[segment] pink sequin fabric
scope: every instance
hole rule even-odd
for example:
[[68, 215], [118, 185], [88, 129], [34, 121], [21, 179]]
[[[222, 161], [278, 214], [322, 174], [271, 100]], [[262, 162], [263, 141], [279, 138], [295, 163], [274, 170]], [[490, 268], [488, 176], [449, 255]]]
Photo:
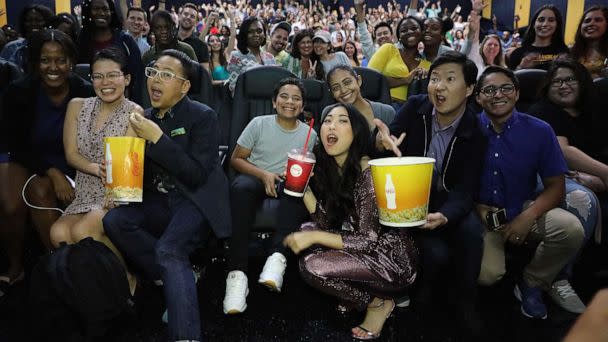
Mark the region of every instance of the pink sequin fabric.
[[417, 272], [417, 260], [418, 252], [407, 229], [392, 229], [379, 224], [375, 197], [370, 170], [363, 171], [356, 183], [354, 193], [355, 207], [347, 222], [340, 227], [328, 227], [325, 212], [322, 205], [318, 203], [313, 218], [314, 222], [309, 222], [302, 225], [300, 230], [322, 230], [342, 235], [344, 249], [340, 250], [317, 247], [313, 248], [301, 258], [299, 263], [301, 275], [308, 284], [323, 292], [341, 299], [348, 305], [363, 311], [374, 297], [389, 298], [414, 282]]

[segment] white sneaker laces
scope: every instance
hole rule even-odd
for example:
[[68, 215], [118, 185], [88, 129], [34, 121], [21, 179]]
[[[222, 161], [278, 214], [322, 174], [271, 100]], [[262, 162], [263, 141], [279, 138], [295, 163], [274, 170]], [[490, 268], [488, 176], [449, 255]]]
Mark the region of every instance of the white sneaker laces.
[[555, 286], [556, 291], [560, 297], [565, 299], [566, 298], [570, 297], [577, 296], [577, 294], [569, 283], [565, 283], [567, 284], [559, 285]]

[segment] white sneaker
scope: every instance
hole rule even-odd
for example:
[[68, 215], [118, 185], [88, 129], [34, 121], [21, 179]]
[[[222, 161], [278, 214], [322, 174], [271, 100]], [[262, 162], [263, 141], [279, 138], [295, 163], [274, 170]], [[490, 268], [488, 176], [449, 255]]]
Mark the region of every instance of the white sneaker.
[[247, 307], [246, 298], [249, 292], [248, 287], [248, 279], [244, 272], [240, 271], [232, 271], [228, 273], [226, 281], [226, 290], [223, 302], [223, 312], [230, 315], [244, 312]]
[[267, 258], [267, 260], [259, 277], [258, 283], [262, 284], [272, 291], [281, 292], [281, 288], [283, 283], [283, 277], [285, 272], [286, 266], [286, 259], [284, 255], [280, 253], [276, 252]]
[[551, 288], [549, 292], [550, 297], [561, 307], [566, 310], [573, 313], [582, 313], [587, 308], [584, 304], [580, 299], [572, 287], [568, 280], [559, 280], [552, 284]]

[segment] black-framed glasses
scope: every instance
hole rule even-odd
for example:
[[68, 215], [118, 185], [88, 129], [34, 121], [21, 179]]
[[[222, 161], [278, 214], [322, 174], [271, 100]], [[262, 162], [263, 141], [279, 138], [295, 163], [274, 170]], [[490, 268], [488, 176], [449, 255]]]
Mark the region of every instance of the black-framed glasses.
[[485, 96], [492, 97], [496, 95], [499, 90], [503, 95], [508, 95], [512, 94], [515, 90], [516, 89], [514, 84], [503, 84], [505, 85], [497, 86], [488, 86], [481, 89], [480, 88], [480, 93], [484, 94]]
[[151, 67], [146, 67], [145, 70], [145, 76], [152, 79], [156, 78], [158, 75], [159, 79], [163, 82], [168, 82], [175, 78], [179, 79], [183, 81], [188, 81], [185, 78], [178, 76], [174, 73], [169, 71], [161, 70]]
[[101, 82], [105, 79], [106, 79], [111, 82], [114, 82], [120, 79], [120, 78], [125, 75], [121, 72], [115, 71], [114, 72], [110, 72], [106, 74], [99, 73], [95, 73], [91, 74], [90, 79], [91, 77], [92, 82]]
[[556, 78], [552, 79], [550, 83], [552, 87], [557, 88], [561, 87], [564, 83], [568, 85], [568, 86], [572, 86], [578, 84], [578, 80], [574, 77], [572, 76], [568, 76], [570, 77], [560, 78]]

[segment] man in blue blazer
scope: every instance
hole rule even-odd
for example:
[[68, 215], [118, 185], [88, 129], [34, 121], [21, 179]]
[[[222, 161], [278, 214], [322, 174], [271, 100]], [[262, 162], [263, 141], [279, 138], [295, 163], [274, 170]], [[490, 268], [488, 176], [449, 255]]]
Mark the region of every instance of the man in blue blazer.
[[192, 101], [186, 95], [191, 86], [190, 81], [193, 77], [194, 67], [192, 60], [183, 53], [175, 50], [165, 50], [151, 67], [146, 67], [147, 86], [153, 108], [146, 110], [146, 117], [136, 114], [131, 115], [130, 122], [136, 133], [147, 141], [145, 161], [144, 202], [111, 209], [103, 219], [104, 229], [108, 236], [134, 267], [148, 278], [163, 284], [168, 314], [169, 340], [201, 340], [201, 329], [195, 280], [188, 257], [212, 230], [219, 239], [231, 235], [231, 225], [227, 180], [221, 168], [218, 155], [219, 131], [216, 113], [204, 104]]

